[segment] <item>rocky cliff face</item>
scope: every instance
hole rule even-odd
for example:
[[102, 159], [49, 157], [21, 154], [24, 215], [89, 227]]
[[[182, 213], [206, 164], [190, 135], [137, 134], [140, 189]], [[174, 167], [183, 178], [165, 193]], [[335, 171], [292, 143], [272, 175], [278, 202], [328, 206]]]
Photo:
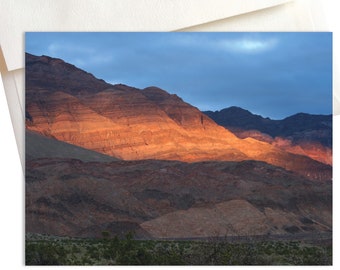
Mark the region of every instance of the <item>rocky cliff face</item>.
[[296, 154], [308, 156], [313, 159], [317, 160], [326, 164], [332, 165], [332, 115], [314, 115], [303, 113], [299, 113], [281, 120], [272, 120], [268, 118], [264, 118], [258, 115], [255, 115], [248, 111], [237, 107], [230, 107], [217, 112], [208, 111], [204, 113], [213, 119], [215, 122], [231, 131], [240, 138], [248, 138], [248, 137], [267, 142], [283, 150]]
[[26, 59], [26, 128], [49, 137], [122, 159], [127, 160], [157, 159], [170, 160], [178, 160], [190, 162], [208, 160], [240, 161], [252, 159], [264, 161], [299, 173], [313, 179], [326, 180], [331, 178], [331, 167], [325, 165], [303, 156], [290, 154], [268, 143], [248, 138], [242, 140], [226, 129], [218, 125], [196, 108], [186, 103], [178, 97], [156, 87], [150, 87], [142, 90], [123, 85], [111, 85], [97, 79], [92, 75], [60, 60], [45, 56], [39, 57], [27, 54]]

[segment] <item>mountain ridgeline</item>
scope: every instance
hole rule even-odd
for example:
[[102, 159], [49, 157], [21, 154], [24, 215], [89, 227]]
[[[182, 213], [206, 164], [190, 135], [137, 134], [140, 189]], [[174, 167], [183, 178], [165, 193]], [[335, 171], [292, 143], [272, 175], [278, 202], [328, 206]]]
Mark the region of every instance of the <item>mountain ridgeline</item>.
[[250, 138], [240, 139], [230, 131], [216, 123], [196, 108], [185, 102], [180, 98], [156, 87], [149, 87], [142, 90], [124, 85], [112, 85], [96, 78], [92, 75], [58, 59], [45, 56], [38, 57], [26, 53], [26, 128], [45, 136], [124, 160], [140, 160], [145, 159], [176, 160], [188, 162], [206, 161], [210, 160], [225, 161], [259, 160], [294, 171], [311, 179], [320, 180], [331, 180], [331, 167], [306, 156], [293, 154], [283, 150], [269, 143]]
[[209, 111], [203, 112], [218, 124], [226, 128], [231, 131], [240, 138], [247, 138], [249, 137], [264, 141], [289, 152], [308, 156], [314, 159], [330, 165], [332, 164], [332, 115], [315, 115], [303, 113], [296, 114], [281, 120], [273, 120], [257, 115], [236, 106], [213, 112]]

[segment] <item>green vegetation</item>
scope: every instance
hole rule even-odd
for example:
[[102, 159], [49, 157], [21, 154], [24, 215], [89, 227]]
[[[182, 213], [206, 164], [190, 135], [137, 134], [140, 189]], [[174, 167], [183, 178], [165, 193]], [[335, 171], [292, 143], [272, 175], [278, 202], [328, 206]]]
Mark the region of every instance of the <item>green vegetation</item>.
[[26, 239], [26, 265], [332, 265], [332, 244], [323, 245], [311, 244], [295, 241], [267, 241], [257, 242], [251, 241], [244, 243], [231, 243], [224, 241], [170, 241], [148, 240], [133, 240], [133, 234], [129, 233], [122, 240], [117, 237], [111, 238], [109, 232], [102, 232], [103, 239], [76, 239], [52, 237], [45, 237]]

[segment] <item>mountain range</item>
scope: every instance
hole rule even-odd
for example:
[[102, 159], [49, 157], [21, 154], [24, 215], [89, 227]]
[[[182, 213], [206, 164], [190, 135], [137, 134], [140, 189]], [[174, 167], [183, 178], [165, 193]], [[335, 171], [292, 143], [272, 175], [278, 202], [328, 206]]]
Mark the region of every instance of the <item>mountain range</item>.
[[188, 162], [212, 160], [226, 161], [259, 160], [294, 171], [313, 179], [331, 179], [331, 167], [302, 155], [295, 155], [274, 146], [269, 143], [250, 138], [240, 139], [230, 131], [220, 126], [196, 108], [185, 102], [180, 98], [156, 87], [149, 87], [142, 90], [123, 85], [110, 85], [101, 80], [97, 80], [94, 76], [60, 60], [45, 56], [37, 57], [27, 54], [26, 59], [26, 76], [30, 79], [26, 80], [26, 128], [40, 134], [124, 160], [158, 159], [169, 160], [178, 160]]
[[231, 131], [240, 138], [245, 138], [250, 137], [259, 140], [267, 142], [289, 152], [308, 156], [314, 159], [330, 165], [332, 164], [332, 115], [313, 115], [305, 113], [300, 113], [293, 115], [281, 120], [274, 120], [253, 114], [245, 109], [233, 106], [219, 111], [205, 111], [204, 113], [212, 119], [218, 124], [226, 128]]
[[120, 84], [112, 85], [96, 78], [91, 74], [61, 60], [45, 56], [36, 56], [26, 53], [26, 232], [32, 232], [97, 238], [104, 229], [117, 235], [133, 229], [141, 238], [170, 238], [203, 237], [230, 235], [254, 235], [323, 232], [330, 232], [332, 220], [332, 166], [305, 154], [294, 153], [267, 141], [249, 137], [242, 139], [239, 133], [218, 124], [210, 117], [177, 96], [154, 86], [140, 89]]

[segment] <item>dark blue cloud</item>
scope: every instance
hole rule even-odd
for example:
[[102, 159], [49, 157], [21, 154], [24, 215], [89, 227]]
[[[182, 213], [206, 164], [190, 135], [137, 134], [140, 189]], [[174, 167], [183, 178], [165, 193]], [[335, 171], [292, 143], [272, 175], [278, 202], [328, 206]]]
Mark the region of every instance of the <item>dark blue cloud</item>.
[[186, 101], [203, 110], [217, 110], [230, 106], [239, 106], [261, 115], [277, 119], [299, 112], [305, 112], [319, 114], [328, 114], [332, 112], [332, 33], [224, 33], [219, 33], [26, 33], [26, 51], [38, 55], [44, 54], [60, 58], [81, 68], [110, 83], [123, 83], [139, 88], [155, 85], [180, 96]]

